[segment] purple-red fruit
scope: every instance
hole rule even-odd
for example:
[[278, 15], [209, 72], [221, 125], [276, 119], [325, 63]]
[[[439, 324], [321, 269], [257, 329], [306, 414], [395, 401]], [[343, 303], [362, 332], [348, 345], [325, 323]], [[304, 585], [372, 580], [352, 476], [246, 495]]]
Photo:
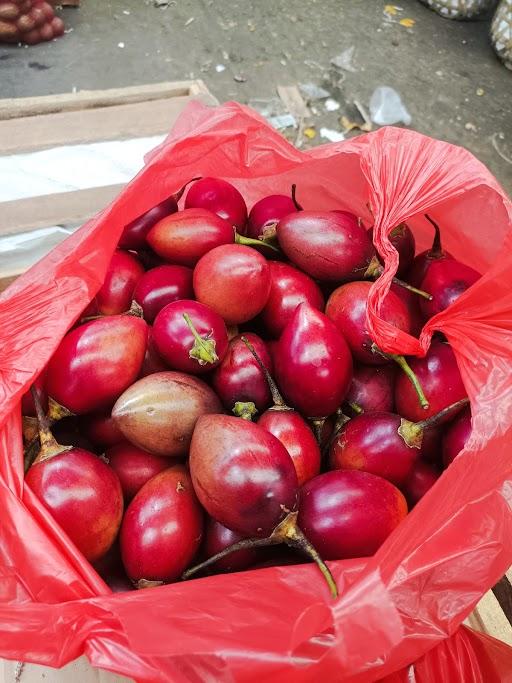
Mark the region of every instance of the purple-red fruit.
[[309, 276], [290, 265], [277, 261], [273, 261], [268, 263], [270, 272], [270, 292], [266, 303], [260, 315], [261, 320], [268, 333], [273, 337], [278, 338], [293, 315], [297, 306], [301, 303], [307, 302], [314, 308], [323, 311], [325, 303], [323, 295], [319, 287]]
[[[399, 263], [397, 271], [398, 276], [404, 275], [410, 267], [414, 259], [415, 251], [415, 239], [413, 233], [406, 223], [401, 223], [390, 231], [389, 236], [389, 240], [398, 253], [399, 257]], [[368, 230], [369, 239], [373, 241], [373, 227]]]
[[[429, 408], [425, 410], [420, 405], [414, 388], [404, 373], [398, 373], [395, 382], [395, 409], [403, 417], [414, 422], [429, 418], [443, 409], [467, 396], [453, 351], [448, 344], [440, 341], [433, 341], [428, 352], [424, 358], [410, 357], [408, 361], [411, 369], [415, 374], [429, 403]], [[446, 419], [451, 419], [448, 415]]]
[[193, 490], [189, 475], [184, 467], [178, 465], [165, 470], [147, 482], [131, 502], [126, 511], [120, 533], [121, 555], [126, 572], [132, 581], [138, 582], [142, 580], [170, 582], [178, 578], [193, 559], [200, 545], [203, 529], [203, 515]]
[[106, 451], [105, 455], [111, 468], [115, 471], [120, 481], [125, 502], [129, 502], [133, 498], [146, 482], [170, 466], [170, 462], [168, 458], [157, 456], [137, 447], [126, 441], [112, 447]]
[[162, 220], [153, 227], [147, 237], [147, 242], [156, 253], [169, 262], [185, 266], [194, 267], [200, 258], [217, 246], [233, 243], [235, 238], [233, 225], [209, 210], [200, 208], [190, 208], [177, 213]]
[[339, 282], [363, 278], [374, 254], [374, 247], [365, 229], [360, 225], [356, 216], [346, 212], [327, 212], [302, 211], [285, 216], [280, 222], [277, 233], [280, 247], [291, 261], [310, 276], [323, 281]]
[[95, 298], [96, 306], [99, 314], [107, 316], [120, 314], [129, 311], [136, 285], [144, 273], [144, 268], [138, 259], [128, 252], [117, 250], [113, 254], [102, 285]]
[[33, 465], [28, 472], [25, 479], [27, 484], [82, 553], [91, 563], [102, 557], [109, 549], [117, 536], [123, 512], [123, 497], [118, 477], [104, 462], [95, 455], [80, 448], [73, 448]]
[[447, 467], [457, 456], [464, 448], [468, 440], [471, 433], [471, 410], [468, 406], [454, 419], [452, 423], [448, 425], [444, 434], [442, 442], [442, 453], [444, 466]]
[[408, 478], [403, 485], [403, 491], [411, 509], [428, 491], [436, 482], [440, 475], [440, 471], [433, 466], [419, 459], [415, 464]]
[[[404, 484], [419, 456], [421, 440], [416, 440], [414, 426], [395, 414], [387, 412], [362, 413], [350, 420], [342, 427], [330, 449], [330, 469], [366, 471], [383, 478], [400, 487]], [[407, 427], [413, 427], [413, 432], [409, 435]]]
[[122, 434], [115, 424], [110, 412], [82, 416], [81, 424], [81, 428], [87, 438], [96, 446], [102, 448], [111, 448], [125, 439]]
[[298, 524], [313, 545], [324, 559], [333, 560], [362, 557], [368, 557], [374, 554], [391, 533], [407, 515], [408, 510], [406, 501], [402, 493], [390, 482], [367, 472], [351, 471], [335, 471], [322, 474], [306, 483], [300, 493]]
[[[243, 539], [244, 536], [227, 528], [212, 518], [208, 518], [205, 531], [205, 540], [204, 549], [206, 558], [209, 558], [235, 543]], [[254, 564], [259, 559], [258, 552], [255, 548], [247, 548], [232, 553], [218, 560], [213, 566], [215, 570], [230, 572], [237, 571], [241, 571]]]
[[119, 315], [94, 320], [71, 330], [63, 339], [50, 360], [48, 365], [46, 385], [49, 396], [74, 413], [81, 414], [106, 410], [112, 405], [119, 395], [133, 383], [139, 374], [145, 354], [148, 334], [148, 326], [142, 319], [128, 315]]
[[142, 307], [144, 318], [148, 323], [152, 324], [156, 316], [167, 304], [180, 299], [189, 299], [193, 297], [192, 276], [192, 269], [177, 265], [162, 265], [146, 272], [140, 279], [135, 288], [133, 295], [134, 300]]
[[238, 190], [231, 183], [219, 178], [207, 177], [198, 181], [189, 189], [185, 201], [185, 208], [201, 208], [210, 210], [236, 227], [240, 233], [244, 234], [247, 218], [247, 208], [244, 199]]
[[[212, 385], [227, 410], [231, 411], [236, 402], [253, 402], [258, 411], [264, 411], [271, 403], [271, 394], [265, 376], [247, 347], [241, 339], [241, 334], [231, 340], [227, 351], [221, 363], [216, 369], [212, 378]], [[273, 365], [265, 343], [260, 337], [252, 333], [246, 333], [245, 335], [268, 370], [272, 373]]]
[[429, 319], [444, 310], [453, 303], [472, 285], [480, 279], [481, 274], [472, 268], [452, 258], [444, 258], [431, 263], [420, 287], [431, 294], [432, 300], [421, 299], [420, 306], [425, 319]]
[[[367, 329], [367, 300], [372, 283], [368, 281], [358, 281], [345, 284], [336, 289], [328, 299], [325, 312], [345, 338], [354, 356], [359, 362], [372, 365], [380, 365], [388, 363], [388, 360], [372, 350], [373, 346], [373, 341]], [[410, 332], [410, 319], [408, 311], [405, 305], [391, 290], [383, 301], [380, 313], [382, 319], [400, 330]]]
[[287, 401], [306, 417], [325, 417], [335, 412], [346, 396], [352, 377], [352, 359], [349, 348], [344, 338], [329, 318], [305, 303], [299, 305], [276, 345], [274, 357], [274, 370], [277, 383]]
[[168, 366], [159, 355], [154, 342], [152, 328], [150, 328], [149, 331], [147, 346], [146, 351], [140, 373], [139, 378], [145, 377], [148, 375], [168, 370]]
[[355, 412], [359, 408], [366, 412], [382, 411], [389, 412], [393, 412], [394, 402], [394, 385], [396, 372], [396, 368], [392, 365], [382, 366], [378, 367], [374, 366], [356, 365], [354, 368], [352, 381], [347, 394], [345, 398], [345, 402], [355, 407]]
[[196, 422], [200, 416], [211, 413], [218, 413], [222, 411], [222, 407], [216, 395], [208, 385], [197, 378], [183, 373], [168, 371], [153, 374], [138, 380], [121, 395], [114, 406], [112, 413], [115, 423], [127, 440], [143, 449], [155, 454], [171, 457], [181, 457], [187, 454]]
[[277, 194], [267, 196], [256, 202], [249, 213], [247, 229], [247, 236], [257, 239], [263, 239], [274, 236], [276, 227], [280, 220], [289, 214], [297, 212], [298, 209], [291, 196]]
[[309, 425], [296, 410], [279, 409], [278, 407], [265, 411], [256, 423], [275, 436], [285, 447], [293, 462], [296, 471], [299, 487], [306, 482], [319, 474], [321, 462], [321, 454], [319, 445]]
[[210, 516], [228, 528], [247, 536], [267, 536], [286, 515], [295, 508], [298, 484], [294, 465], [288, 453], [279, 440], [260, 426], [239, 418], [225, 415], [205, 415], [198, 420], [192, 438], [189, 464], [193, 485], [199, 500]]
[[170, 303], [159, 312], [154, 322], [152, 334], [156, 350], [161, 357], [171, 368], [193, 374], [202, 374], [209, 371], [218, 366], [226, 354], [228, 347], [228, 338], [226, 326], [220, 315], [210, 308], [196, 301], [184, 299]]
[[193, 284], [197, 300], [213, 309], [229, 324], [239, 324], [248, 321], [260, 313], [267, 301], [270, 289], [270, 271], [269, 264], [263, 256], [252, 248], [243, 245], [231, 244], [217, 247], [201, 258], [194, 269]]

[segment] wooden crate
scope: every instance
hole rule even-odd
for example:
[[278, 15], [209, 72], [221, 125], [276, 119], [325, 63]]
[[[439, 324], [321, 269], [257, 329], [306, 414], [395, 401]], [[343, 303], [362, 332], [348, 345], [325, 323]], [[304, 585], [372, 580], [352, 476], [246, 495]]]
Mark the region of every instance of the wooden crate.
[[465, 623], [475, 630], [483, 632], [506, 643], [512, 647], [512, 567], [507, 573], [493, 589], [485, 594], [475, 609], [468, 618]]
[[[190, 100], [198, 100], [211, 105], [218, 103], [201, 80], [160, 83], [99, 91], [83, 91], [50, 96], [0, 100], [0, 156], [27, 153], [61, 146], [148, 137], [167, 133]], [[0, 237], [26, 232], [34, 229], [56, 225], [81, 225], [111, 202], [123, 189], [123, 184], [112, 185], [15, 200], [0, 203]], [[0, 263], [0, 292], [31, 264], [27, 263], [21, 267], [11, 268], [8, 264]]]

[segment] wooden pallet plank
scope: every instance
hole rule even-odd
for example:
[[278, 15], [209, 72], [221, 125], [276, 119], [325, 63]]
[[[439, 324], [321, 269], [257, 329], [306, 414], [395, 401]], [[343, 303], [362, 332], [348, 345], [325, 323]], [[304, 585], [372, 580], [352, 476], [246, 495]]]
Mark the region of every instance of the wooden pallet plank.
[[0, 99], [0, 120], [87, 109], [112, 106], [120, 104], [129, 104], [185, 96], [193, 96], [199, 94], [207, 94], [212, 104], [217, 102], [208, 90], [204, 82], [199, 79], [148, 84], [102, 90], [83, 90], [73, 93], [67, 93], [45, 96]]
[[488, 591], [482, 598], [475, 609], [466, 620], [466, 623], [475, 630], [483, 632], [512, 646], [512, 627], [500, 606], [498, 601], [492, 591]]

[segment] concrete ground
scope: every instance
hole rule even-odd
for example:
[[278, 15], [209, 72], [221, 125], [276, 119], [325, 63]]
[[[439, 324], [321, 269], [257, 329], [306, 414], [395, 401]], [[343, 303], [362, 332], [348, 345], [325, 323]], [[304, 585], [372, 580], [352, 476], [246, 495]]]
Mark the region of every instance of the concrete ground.
[[[414, 0], [401, 0], [394, 9], [377, 0], [294, 0], [260, 0], [256, 2], [224, 0], [172, 0], [159, 9], [152, 0], [82, 0], [81, 9], [66, 8], [61, 12], [69, 32], [57, 41], [28, 48], [0, 46], [0, 97], [17, 97], [64, 92], [76, 89], [103, 88], [187, 78], [202, 78], [221, 102], [232, 98], [243, 103], [276, 97], [276, 85], [313, 83], [326, 88], [340, 104], [339, 110], [327, 112], [322, 101], [314, 103], [316, 137], [305, 144], [323, 143], [318, 131], [322, 125], [341, 131], [340, 116], [345, 114], [352, 120], [357, 117], [354, 99], [366, 106], [375, 87], [387, 84], [399, 91], [412, 117], [411, 128], [467, 147], [489, 167], [510, 193], [512, 185], [512, 74], [496, 60], [488, 38], [489, 21], [463, 23], [444, 20]], [[331, 59], [354, 45], [354, 72], [332, 67]]]

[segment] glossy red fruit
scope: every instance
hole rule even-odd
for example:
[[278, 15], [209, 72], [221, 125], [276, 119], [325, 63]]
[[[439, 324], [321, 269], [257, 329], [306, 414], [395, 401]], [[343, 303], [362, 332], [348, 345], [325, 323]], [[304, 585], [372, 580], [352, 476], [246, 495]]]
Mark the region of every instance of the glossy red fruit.
[[193, 490], [189, 475], [184, 467], [178, 465], [165, 470], [147, 482], [131, 502], [126, 511], [120, 533], [120, 544], [123, 563], [129, 577], [134, 581], [144, 580], [170, 582], [178, 578], [194, 557], [200, 545], [203, 529], [203, 515]]
[[157, 352], [171, 368], [193, 374], [202, 374], [211, 370], [219, 365], [226, 354], [228, 347], [228, 338], [226, 326], [220, 315], [210, 308], [194, 300], [181, 300], [170, 303], [158, 313], [153, 326], [152, 334]]
[[356, 365], [354, 369], [352, 381], [345, 399], [346, 404], [355, 405], [355, 412], [359, 408], [366, 412], [382, 411], [389, 412], [393, 412], [394, 402], [394, 386], [396, 371], [395, 367], [391, 365], [378, 367], [361, 365]]
[[453, 303], [472, 285], [480, 279], [481, 274], [472, 268], [452, 258], [444, 258], [431, 263], [420, 287], [432, 295], [432, 300], [421, 299], [420, 306], [425, 319], [429, 319], [444, 310]]
[[296, 213], [298, 209], [291, 196], [276, 194], [264, 197], [254, 204], [249, 214], [247, 229], [247, 236], [257, 239], [263, 239], [271, 237], [275, 234], [276, 226], [282, 218], [292, 213]]
[[388, 480], [400, 488], [407, 479], [419, 457], [421, 442], [413, 425], [404, 420], [398, 415], [387, 412], [362, 413], [347, 422], [340, 430], [330, 449], [330, 469], [357, 470], [368, 472]]
[[[401, 223], [390, 231], [389, 238], [391, 243], [397, 251], [399, 256], [399, 264], [397, 272], [397, 276], [403, 276], [409, 269], [414, 259], [415, 253], [415, 239], [413, 233], [406, 223]], [[369, 239], [373, 241], [373, 227], [368, 230]]]
[[439, 426], [427, 427], [424, 431], [420, 452], [420, 456], [422, 460], [436, 466], [440, 466], [442, 462], [442, 449], [441, 444], [443, 432], [443, 425]]
[[64, 337], [48, 364], [46, 385], [49, 396], [76, 414], [101, 411], [109, 408], [120, 394], [133, 383], [139, 374], [145, 354], [148, 334], [148, 326], [142, 319], [128, 315], [119, 315], [91, 321], [72, 330]]
[[468, 406], [454, 419], [452, 423], [448, 425], [444, 434], [442, 442], [442, 454], [444, 466], [447, 468], [465, 446], [471, 433], [471, 410]]
[[452, 258], [451, 255], [442, 248], [440, 230], [438, 225], [427, 216], [425, 216], [435, 228], [435, 234], [433, 243], [431, 248], [419, 254], [415, 257], [407, 274], [407, 281], [412, 285], [416, 287], [420, 287], [431, 265], [436, 262], [448, 258]]
[[415, 464], [408, 478], [405, 482], [402, 489], [408, 502], [410, 509], [421, 499], [436, 482], [440, 475], [440, 471], [432, 465], [424, 462], [420, 459]]
[[219, 399], [209, 386], [197, 378], [183, 373], [168, 371], [153, 374], [139, 380], [121, 395], [114, 406], [112, 413], [115, 422], [127, 440], [143, 449], [158, 455], [173, 457], [181, 457], [187, 454], [196, 422], [200, 416], [211, 413], [220, 413], [222, 409]]
[[108, 551], [117, 536], [123, 512], [123, 501], [121, 487], [117, 476], [98, 456], [79, 448], [73, 448], [31, 466], [25, 478], [26, 483], [43, 504], [85, 557], [91, 562], [99, 559]]
[[210, 516], [228, 528], [247, 536], [267, 536], [286, 515], [285, 510], [294, 510], [298, 486], [295, 468], [289, 455], [279, 440], [263, 428], [240, 418], [224, 415], [206, 415], [198, 419], [192, 439], [189, 464], [193, 485], [199, 500]]
[[207, 209], [215, 213], [236, 227], [241, 234], [245, 234], [245, 229], [247, 218], [247, 208], [244, 199], [238, 190], [230, 183], [219, 178], [207, 177], [196, 182], [188, 191], [185, 202], [185, 208], [200, 208]]
[[82, 416], [80, 427], [88, 439], [96, 446], [104, 449], [114, 446], [125, 439], [122, 434], [115, 424], [110, 412]]
[[[367, 329], [367, 299], [372, 283], [367, 281], [358, 281], [345, 284], [336, 289], [328, 299], [325, 312], [345, 338], [353, 355], [359, 362], [371, 365], [380, 365], [388, 363], [388, 360], [372, 350], [373, 341]], [[383, 319], [395, 327], [405, 332], [410, 332], [410, 320], [407, 308], [403, 303], [393, 292], [389, 292], [382, 305], [380, 314]]]
[[167, 304], [180, 299], [189, 299], [193, 297], [192, 276], [192, 269], [177, 265], [163, 265], [152, 269], [143, 274], [136, 286], [132, 298], [142, 307], [145, 321], [152, 324], [156, 316]]
[[[44, 412], [48, 411], [48, 397], [46, 392], [45, 383], [46, 373], [44, 370], [35, 381], [32, 386], [35, 388], [40, 402], [41, 402]], [[21, 407], [22, 415], [25, 416], [35, 417], [37, 415], [31, 390], [30, 389], [22, 396], [21, 403]]]
[[105, 455], [111, 468], [115, 471], [120, 481], [125, 502], [129, 502], [133, 498], [146, 482], [170, 466], [170, 462], [168, 458], [157, 456], [137, 447], [126, 441], [125, 441], [110, 448], [106, 451]]
[[323, 558], [333, 560], [361, 557], [368, 557], [374, 554], [391, 533], [407, 515], [407, 503], [401, 492], [390, 482], [367, 472], [351, 471], [335, 471], [322, 474], [306, 483], [300, 494], [298, 524]]
[[[206, 558], [211, 557], [245, 537], [227, 528], [212, 518], [208, 518], [205, 531], [205, 543], [204, 550]], [[258, 552], [255, 548], [246, 548], [220, 559], [213, 565], [214, 570], [230, 572], [241, 571], [251, 566], [260, 559]]]
[[178, 201], [182, 195], [187, 186], [191, 181], [189, 181], [177, 192], [173, 194], [137, 218], [125, 227], [120, 239], [119, 247], [132, 250], [138, 250], [146, 246], [146, 238], [152, 227], [165, 217], [170, 215], [178, 211]]
[[189, 208], [163, 219], [152, 228], [147, 237], [147, 242], [158, 255], [172, 263], [193, 267], [199, 260], [203, 256], [217, 246], [233, 243], [235, 238], [233, 225], [208, 209], [198, 208]]
[[346, 396], [352, 377], [352, 359], [349, 348], [343, 336], [326, 316], [313, 308], [307, 302], [298, 306], [292, 318], [284, 330], [276, 346], [274, 361], [274, 368], [276, 380], [286, 400], [306, 417], [325, 417], [335, 412]]
[[111, 260], [102, 286], [96, 296], [96, 305], [99, 313], [103, 315], [116, 315], [129, 311], [135, 287], [144, 273], [144, 268], [135, 256], [125, 251], [118, 250], [114, 252]]
[[447, 343], [438, 341], [433, 341], [428, 352], [424, 358], [408, 358], [409, 364], [412, 370], [416, 375], [428, 400], [430, 407], [426, 410], [420, 406], [414, 388], [408, 378], [402, 372], [397, 375], [395, 383], [395, 403], [396, 411], [403, 417], [415, 422], [428, 418], [443, 409], [467, 396], [453, 351]]
[[160, 356], [156, 348], [153, 337], [152, 328], [149, 331], [148, 341], [143, 363], [139, 374], [139, 378], [145, 377], [151, 374], [168, 370], [168, 366]]
[[364, 228], [359, 224], [357, 217], [347, 212], [327, 212], [302, 211], [285, 216], [280, 222], [277, 234], [280, 247], [292, 262], [309, 275], [322, 281], [339, 282], [363, 278], [374, 254], [374, 247]]
[[285, 327], [290, 320], [299, 304], [307, 302], [314, 308], [323, 311], [325, 304], [323, 295], [317, 284], [308, 276], [291, 265], [277, 261], [273, 261], [268, 263], [270, 272], [270, 292], [266, 303], [260, 315], [263, 324], [268, 334], [275, 338], [279, 337]]
[[215, 310], [228, 324], [239, 324], [248, 321], [260, 313], [267, 301], [270, 289], [270, 271], [269, 264], [263, 256], [253, 249], [243, 245], [234, 244], [217, 247], [202, 257], [194, 269], [193, 284], [197, 300]]
[[[232, 410], [236, 402], [246, 403], [250, 402], [254, 403], [257, 410], [261, 412], [271, 404], [272, 399], [265, 376], [247, 347], [241, 339], [242, 335], [238, 335], [231, 340], [226, 354], [222, 362], [216, 369], [212, 377], [212, 385], [227, 411]], [[253, 346], [263, 363], [269, 371], [273, 372], [273, 365], [265, 343], [260, 337], [252, 333], [246, 333], [245, 336]]]
[[309, 425], [296, 410], [282, 410], [278, 408], [265, 411], [257, 421], [258, 425], [262, 427], [279, 439], [292, 459], [296, 471], [299, 487], [306, 482], [319, 474], [321, 462], [321, 454], [319, 445]]

